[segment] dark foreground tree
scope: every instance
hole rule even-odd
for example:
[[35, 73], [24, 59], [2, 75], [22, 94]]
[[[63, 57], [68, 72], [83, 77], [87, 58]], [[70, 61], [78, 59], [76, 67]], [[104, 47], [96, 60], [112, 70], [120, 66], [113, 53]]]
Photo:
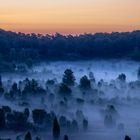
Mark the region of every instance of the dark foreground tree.
[[28, 133], [26, 134], [24, 140], [32, 140], [32, 137], [30, 132], [26, 132]]
[[69, 140], [68, 136], [66, 135], [64, 135], [64, 140]]
[[2, 108], [1, 110], [0, 108], [0, 129], [3, 129], [4, 128], [6, 123], [5, 118], [5, 113]]
[[131, 138], [130, 137], [126, 135], [124, 140], [131, 140]]
[[60, 137], [60, 127], [56, 117], [55, 116], [53, 123], [53, 136], [56, 140], [57, 139]]
[[73, 86], [75, 82], [75, 78], [72, 70], [70, 69], [66, 69], [63, 76], [62, 82], [67, 85], [69, 86]]

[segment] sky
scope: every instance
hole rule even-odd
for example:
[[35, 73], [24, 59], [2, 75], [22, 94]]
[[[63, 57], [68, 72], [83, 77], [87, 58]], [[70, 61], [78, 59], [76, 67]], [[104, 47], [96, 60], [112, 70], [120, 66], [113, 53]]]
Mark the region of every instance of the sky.
[[53, 34], [57, 32], [64, 34], [77, 34], [84, 33], [107, 32], [113, 32], [117, 31], [119, 32], [136, 30], [140, 29], [140, 0], [0, 0], [0, 28], [7, 30], [13, 30], [11, 31], [30, 33], [32, 32], [46, 34]]

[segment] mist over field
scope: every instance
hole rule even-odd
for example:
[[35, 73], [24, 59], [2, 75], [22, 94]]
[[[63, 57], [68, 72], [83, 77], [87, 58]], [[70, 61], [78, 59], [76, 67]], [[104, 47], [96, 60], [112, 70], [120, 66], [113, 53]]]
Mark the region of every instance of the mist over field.
[[120, 73], [124, 73], [127, 75], [127, 79], [128, 81], [132, 81], [137, 80], [137, 71], [139, 67], [139, 63], [137, 62], [130, 61], [116, 60], [107, 60], [92, 60], [90, 61], [74, 61], [76, 62], [70, 61], [65, 61], [45, 63], [42, 64], [33, 68], [33, 71], [43, 72], [45, 70], [49, 72], [51, 75], [51, 73], [54, 74], [54, 79], [56, 75], [56, 78], [60, 81], [61, 81], [64, 70], [68, 68], [72, 69], [74, 72], [75, 73], [77, 82], [78, 82], [83, 75], [87, 75], [88, 76], [90, 72], [93, 72], [95, 76], [95, 78], [99, 81], [100, 79], [104, 79], [104, 80], [109, 82], [111, 80], [116, 78]]
[[34, 65], [28, 72], [29, 73], [23, 74], [9, 73], [8, 77], [7, 78], [7, 73], [5, 74], [3, 74], [3, 80], [5, 79], [9, 79], [20, 80], [26, 78], [26, 76], [30, 76], [28, 77], [33, 78], [40, 80], [53, 79], [55, 78], [59, 81], [57, 82], [61, 82], [63, 74], [65, 69], [72, 69], [74, 73], [76, 76], [76, 80], [78, 83], [80, 79], [83, 75], [87, 75], [88, 76], [90, 72], [93, 72], [96, 79], [96, 80], [100, 81], [99, 80], [103, 79], [107, 82], [116, 78], [119, 74], [124, 73], [127, 75], [127, 81], [133, 81], [137, 80], [137, 71], [139, 67], [139, 62], [132, 61], [116, 60], [93, 60], [95, 61], [92, 60], [88, 61], [64, 61], [50, 62], [46, 62]]
[[[0, 115], [1, 122], [5, 120], [5, 124], [1, 123], [1, 128], [0, 135], [2, 138], [21, 139], [27, 136], [27, 131], [29, 131], [34, 139], [44, 139], [65, 139], [65, 134], [70, 140], [75, 140], [79, 139], [84, 140], [91, 140], [95, 139], [100, 140], [124, 140], [126, 135], [130, 136], [134, 140], [139, 140], [140, 136], [140, 118], [139, 120], [140, 112], [139, 108], [140, 104], [140, 98], [139, 67], [139, 62], [124, 60], [93, 60], [89, 61], [68, 61], [46, 62], [34, 65], [25, 72], [17, 72], [1, 73], [0, 91], [1, 95], [0, 100], [1, 111], [4, 110], [6, 118], [3, 120], [1, 112]], [[54, 121], [53, 123], [54, 115], [57, 119], [59, 127], [59, 130], [57, 126], [54, 134]], [[16, 120], [11, 122], [11, 114]], [[28, 116], [24, 121], [24, 116], [27, 112]], [[23, 111], [23, 117], [17, 115], [22, 114]], [[35, 118], [35, 111], [38, 115]], [[23, 119], [24, 124], [20, 123]]]

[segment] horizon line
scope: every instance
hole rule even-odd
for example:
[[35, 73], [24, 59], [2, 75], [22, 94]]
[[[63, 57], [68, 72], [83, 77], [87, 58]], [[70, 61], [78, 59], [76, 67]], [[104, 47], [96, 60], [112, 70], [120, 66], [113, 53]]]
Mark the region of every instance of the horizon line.
[[57, 31], [53, 33], [49, 33], [45, 32], [47, 33], [32, 32], [28, 31], [30, 32], [18, 31], [10, 30], [2, 28], [0, 28], [0, 31], [11, 32], [18, 34], [21, 33], [27, 35], [31, 35], [32, 34], [46, 36], [44, 35], [54, 36], [58, 34], [60, 35], [67, 36], [71, 36], [69, 35], [74, 36], [87, 35], [85, 34], [90, 35], [88, 34], [94, 35], [100, 33], [105, 34], [120, 33], [130, 33], [138, 31], [140, 31], [140, 29], [136, 29], [129, 31], [110, 31], [106, 32], [108, 31], [102, 31], [104, 32], [101, 31], [97, 32], [99, 31], [95, 32], [90, 32], [76, 33], [71, 33], [73, 34], [69, 33], [65, 33], [57, 32]]

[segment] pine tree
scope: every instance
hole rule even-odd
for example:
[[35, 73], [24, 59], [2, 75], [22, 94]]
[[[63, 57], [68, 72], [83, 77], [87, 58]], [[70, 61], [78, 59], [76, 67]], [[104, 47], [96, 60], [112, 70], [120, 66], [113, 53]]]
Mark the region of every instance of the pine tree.
[[62, 81], [63, 81], [63, 83], [69, 86], [73, 86], [75, 83], [75, 78], [72, 70], [70, 69], [66, 69], [64, 73]]

